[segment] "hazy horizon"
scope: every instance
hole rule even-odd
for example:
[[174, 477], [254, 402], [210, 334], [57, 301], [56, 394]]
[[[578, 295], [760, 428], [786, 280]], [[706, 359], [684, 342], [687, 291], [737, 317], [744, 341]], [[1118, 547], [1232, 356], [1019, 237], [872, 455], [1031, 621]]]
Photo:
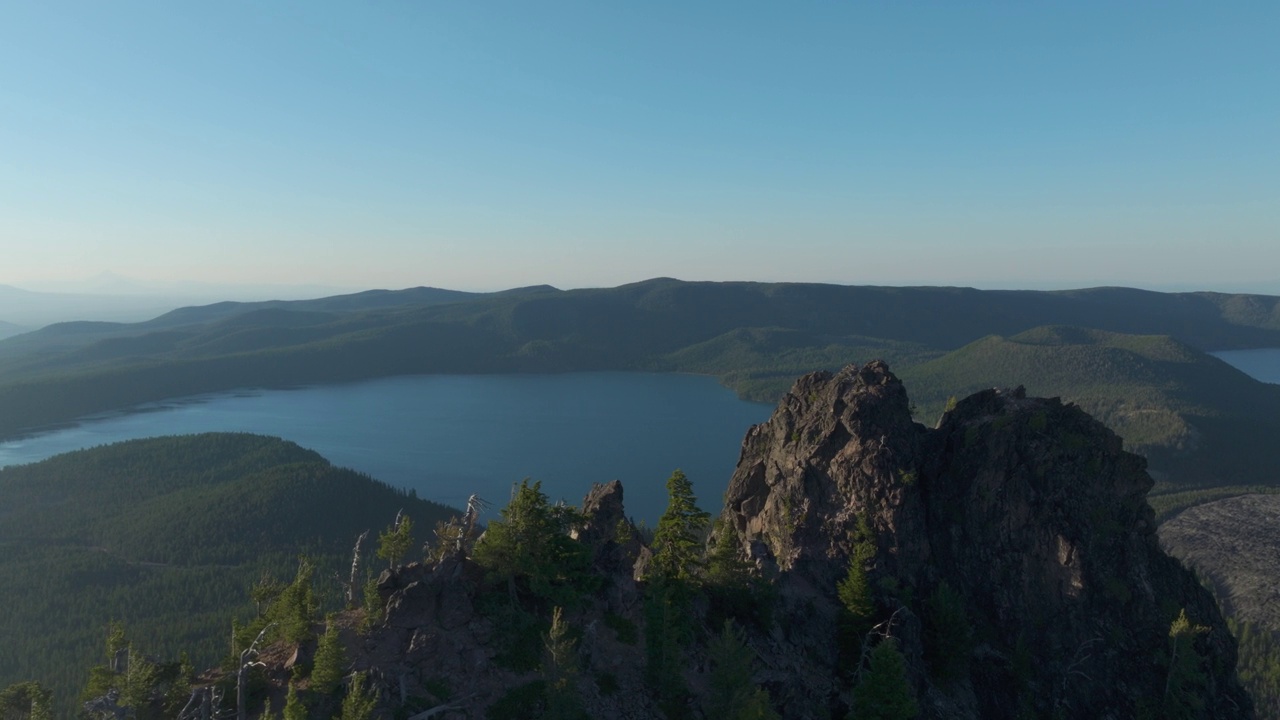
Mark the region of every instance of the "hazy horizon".
[[1048, 289], [1110, 285], [1280, 293], [1280, 95], [1264, 90], [1280, 81], [1280, 4], [1080, 3], [1063, 6], [845, 4], [820, 6], [660, 3], [613, 7], [581, 2], [357, 5], [334, 2], [276, 6], [234, 1], [214, 4], [39, 2], [10, 9], [0, 33], [0, 131], [15, 139], [0, 164], [1, 285], [66, 288], [105, 272], [141, 282], [353, 290], [421, 286], [480, 291], [532, 285], [607, 287], [653, 278]]

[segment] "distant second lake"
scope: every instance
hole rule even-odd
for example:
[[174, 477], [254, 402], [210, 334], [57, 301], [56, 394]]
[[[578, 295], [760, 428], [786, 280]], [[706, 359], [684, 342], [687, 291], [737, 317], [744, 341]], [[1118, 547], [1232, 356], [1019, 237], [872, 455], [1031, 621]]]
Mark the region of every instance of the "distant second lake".
[[653, 524], [666, 506], [665, 479], [678, 467], [690, 477], [704, 509], [717, 512], [747, 428], [768, 418], [773, 406], [745, 402], [707, 376], [610, 372], [549, 375], [432, 375], [389, 378], [342, 385], [215, 394], [145, 406], [126, 413], [86, 419], [73, 426], [0, 444], [0, 466], [38, 461], [60, 453], [134, 438], [213, 431], [241, 431], [282, 437], [319, 452], [336, 465], [352, 468], [399, 487], [416, 490], [420, 497], [460, 507], [473, 492], [500, 509], [507, 502], [512, 484], [526, 477], [541, 481], [548, 496], [578, 505], [593, 481], [622, 480], [628, 514]]
[[1213, 355], [1260, 381], [1271, 383], [1280, 384], [1280, 348], [1261, 349], [1215, 352]]

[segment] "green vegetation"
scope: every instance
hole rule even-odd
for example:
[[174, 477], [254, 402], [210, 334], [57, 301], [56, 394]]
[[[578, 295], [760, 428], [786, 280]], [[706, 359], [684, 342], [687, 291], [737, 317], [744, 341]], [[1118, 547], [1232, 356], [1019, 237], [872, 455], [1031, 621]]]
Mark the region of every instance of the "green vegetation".
[[587, 567], [588, 559], [582, 546], [571, 539], [568, 532], [582, 521], [579, 512], [570, 506], [550, 503], [539, 482], [530, 483], [526, 478], [518, 487], [511, 502], [501, 512], [501, 519], [492, 521], [473, 551], [474, 560], [487, 569], [492, 580], [507, 587], [512, 607], [517, 607], [522, 596], [550, 605], [571, 606], [594, 589]]
[[1174, 517], [1187, 508], [1239, 495], [1254, 494], [1280, 494], [1280, 487], [1257, 485], [1247, 486], [1224, 486], [1171, 492], [1158, 486], [1147, 497], [1148, 501], [1155, 513], [1157, 523], [1162, 523]]
[[698, 508], [692, 488], [692, 483], [682, 471], [676, 469], [667, 482], [668, 506], [658, 523], [651, 546], [653, 555], [649, 570], [652, 576], [667, 581], [686, 583], [691, 582], [700, 570], [703, 551], [703, 539], [710, 517], [708, 513]]
[[551, 624], [544, 641], [544, 654], [541, 671], [545, 685], [545, 710], [542, 717], [548, 720], [588, 720], [577, 690], [576, 684], [579, 673], [576, 642], [571, 636], [570, 629], [561, 608], [553, 609]]
[[312, 625], [319, 610], [319, 601], [315, 598], [313, 586], [314, 565], [310, 559], [304, 557], [299, 560], [298, 567], [293, 581], [278, 593], [260, 622], [251, 622], [246, 628], [244, 635], [246, 645], [269, 623], [274, 623], [281, 636], [288, 642], [299, 642], [312, 638]]
[[837, 596], [841, 604], [837, 630], [841, 654], [847, 663], [860, 657], [865, 637], [874, 625], [876, 608], [867, 573], [867, 565], [874, 561], [876, 549], [874, 535], [865, 516], [859, 516], [853, 539], [853, 548], [849, 561], [847, 575], [837, 584]]
[[311, 688], [314, 692], [322, 696], [331, 694], [338, 689], [346, 667], [345, 652], [339, 640], [337, 627], [331, 617], [326, 624], [326, 630], [318, 640], [310, 676]]
[[29, 681], [12, 685], [0, 692], [0, 717], [16, 720], [53, 720], [52, 693], [42, 687], [39, 683]]
[[901, 370], [900, 376], [921, 408], [920, 418], [936, 418], [952, 394], [966, 395], [986, 388], [1024, 385], [1030, 395], [1061, 397], [1075, 403], [1118, 433], [1130, 450], [1146, 455], [1156, 476], [1164, 478], [1169, 491], [1193, 483], [1199, 486], [1274, 482], [1275, 468], [1280, 461], [1280, 448], [1268, 440], [1280, 433], [1280, 387], [1259, 383], [1222, 362], [1170, 337], [1129, 335], [1065, 327], [1039, 327], [1011, 337], [989, 336], [934, 360]]
[[1174, 720], [1199, 717], [1203, 709], [1203, 692], [1208, 676], [1202, 666], [1205, 661], [1195, 647], [1196, 637], [1207, 632], [1208, 628], [1191, 623], [1184, 608], [1170, 625], [1168, 656], [1164, 659], [1167, 670], [1167, 678], [1161, 716]]
[[973, 644], [973, 631], [965, 612], [963, 599], [943, 580], [926, 601], [924, 618], [925, 626], [925, 658], [934, 677], [944, 682], [952, 682], [960, 680], [967, 676], [969, 659]]
[[106, 647], [107, 663], [90, 669], [88, 682], [81, 694], [81, 700], [100, 700], [111, 692], [115, 697], [114, 706], [141, 720], [158, 720], [175, 716], [188, 698], [195, 671], [185, 657], [177, 662], [158, 662], [139, 651], [127, 640], [124, 627], [118, 623], [111, 623], [108, 628]]
[[863, 670], [853, 693], [852, 712], [848, 715], [849, 720], [912, 720], [918, 716], [918, 706], [906, 675], [905, 661], [893, 638], [885, 638], [872, 650], [867, 667]]
[[398, 512], [391, 526], [380, 534], [378, 540], [377, 556], [382, 559], [387, 560], [389, 567], [394, 567], [401, 562], [413, 544], [412, 528], [413, 524], [411, 518], [402, 512]]
[[342, 702], [339, 720], [372, 720], [377, 699], [366, 682], [366, 674], [358, 672], [353, 674], [350, 688]]
[[697, 507], [691, 481], [679, 469], [667, 480], [668, 506], [658, 523], [651, 546], [653, 553], [646, 575], [645, 610], [646, 650], [646, 676], [664, 711], [670, 717], [685, 717], [688, 711], [684, 700], [689, 692], [682, 674], [684, 649], [693, 638], [692, 607], [693, 596], [703, 565], [703, 537], [709, 522], [709, 514]]
[[753, 624], [760, 628], [769, 625], [772, 596], [770, 585], [752, 573], [752, 566], [741, 554], [740, 538], [734, 525], [717, 520], [712, 533], [713, 541], [708, 549], [704, 585], [709, 602], [708, 625], [714, 627], [730, 620]]
[[305, 705], [298, 694], [296, 684], [291, 681], [288, 686], [285, 705], [283, 709], [283, 720], [306, 720], [307, 716], [307, 711]]
[[709, 696], [706, 713], [708, 718], [722, 718], [726, 720], [768, 720], [780, 718], [772, 708], [767, 691], [755, 685], [751, 677], [756, 654], [747, 646], [742, 631], [731, 621], [725, 621], [721, 634], [712, 639], [708, 651], [712, 667]]
[[[241, 434], [209, 434], [133, 441], [62, 455], [37, 464], [0, 469], [0, 594], [7, 603], [0, 619], [0, 687], [33, 679], [53, 693], [61, 716], [86, 684], [90, 667], [101, 660], [103, 631], [113, 619], [126, 623], [131, 645], [145, 657], [177, 658], [185, 650], [196, 667], [216, 666], [226, 655], [228, 630], [237, 619], [241, 638], [269, 616], [294, 637], [310, 631], [304, 608], [337, 607], [337, 587], [322, 580], [350, 566], [351, 538], [368, 528], [384, 526], [400, 507], [432, 522], [457, 512], [412, 497], [360, 474], [334, 467], [315, 453], [279, 439]], [[315, 591], [298, 584], [298, 552], [308, 554]], [[292, 621], [274, 604], [280, 593], [293, 593], [283, 606], [293, 607]]]
[[1280, 720], [1280, 632], [1259, 627], [1251, 623], [1244, 623], [1228, 618], [1228, 627], [1239, 643], [1237, 670], [1240, 680], [1254, 701], [1258, 716], [1262, 720]]

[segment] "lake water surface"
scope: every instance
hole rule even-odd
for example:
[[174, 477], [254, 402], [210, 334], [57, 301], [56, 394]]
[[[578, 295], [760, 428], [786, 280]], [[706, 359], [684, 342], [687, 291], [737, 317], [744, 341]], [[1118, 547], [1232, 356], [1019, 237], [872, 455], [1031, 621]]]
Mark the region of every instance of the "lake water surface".
[[0, 466], [32, 462], [70, 451], [134, 438], [213, 431], [241, 431], [282, 437], [319, 452], [336, 465], [353, 468], [396, 486], [415, 490], [420, 497], [460, 507], [473, 492], [494, 504], [493, 513], [506, 504], [512, 484], [526, 477], [541, 481], [549, 497], [579, 504], [592, 482], [622, 480], [628, 514], [653, 524], [666, 506], [665, 480], [678, 467], [691, 478], [702, 508], [717, 513], [747, 428], [768, 418], [773, 406], [744, 402], [708, 376], [608, 372], [547, 375], [433, 375], [390, 378], [340, 385], [216, 394], [149, 405], [126, 413], [86, 419], [73, 426], [0, 444]]
[[[541, 481], [548, 496], [578, 504], [592, 482], [622, 479], [629, 514], [653, 524], [665, 507], [665, 480], [676, 467], [692, 478], [702, 508], [717, 512], [747, 428], [768, 418], [773, 406], [742, 401], [710, 376], [607, 372], [546, 375], [432, 375], [389, 378], [341, 385], [214, 394], [148, 405], [125, 413], [88, 418], [72, 426], [0, 444], [0, 466], [38, 461], [65, 452], [134, 438], [215, 431], [243, 431], [282, 437], [318, 452], [337, 465], [352, 468], [396, 486], [416, 490], [419, 496], [459, 507], [474, 492], [498, 508], [506, 504], [512, 484], [526, 477]], [[1280, 384], [1280, 349], [1214, 352], [1218, 357], [1259, 380]]]
[[1280, 384], [1280, 347], [1270, 349], [1261, 349], [1217, 352], [1210, 353], [1258, 380], [1269, 383]]

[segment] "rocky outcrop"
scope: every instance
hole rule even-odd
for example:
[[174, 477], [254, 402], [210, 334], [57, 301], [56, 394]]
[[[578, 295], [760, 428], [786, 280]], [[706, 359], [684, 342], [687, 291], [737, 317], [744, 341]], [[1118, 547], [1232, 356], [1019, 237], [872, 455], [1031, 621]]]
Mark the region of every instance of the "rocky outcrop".
[[[499, 657], [519, 642], [511, 634], [521, 632], [505, 590], [485, 582], [485, 569], [460, 553], [454, 553], [433, 564], [411, 563], [382, 573], [377, 590], [386, 607], [383, 620], [366, 635], [360, 648], [351, 648], [352, 669], [370, 672], [386, 707], [437, 710], [436, 718], [483, 718], [498, 703], [521, 697], [520, 690], [544, 679], [536, 666], [542, 654], [545, 629], [533, 615], [522, 615], [524, 622], [536, 622], [531, 640], [532, 666]], [[644, 663], [636, 629], [641, 620], [641, 587], [632, 575], [638, 560], [649, 555], [637, 531], [624, 512], [622, 484], [617, 481], [594, 485], [582, 503], [583, 521], [572, 534], [587, 552], [599, 587], [592, 602], [566, 610], [566, 619], [575, 630], [574, 638], [580, 669], [575, 688], [589, 717], [641, 720], [660, 716], [650, 699], [643, 677]], [[542, 696], [534, 694], [518, 712], [538, 716]]]
[[[932, 430], [912, 422], [905, 388], [882, 362], [800, 378], [769, 421], [750, 430], [725, 498], [724, 521], [733, 524], [761, 571], [774, 576], [780, 602], [777, 633], [762, 648], [774, 692], [787, 717], [821, 717], [838, 694], [838, 647], [833, 632], [839, 607], [834, 588], [848, 567], [861, 522], [872, 531], [875, 553], [868, 569], [878, 614], [903, 648], [924, 718], [992, 718], [1039, 717], [1106, 718], [1157, 717], [1173, 683], [1169, 631], [1180, 611], [1205, 630], [1195, 636], [1194, 682], [1205, 705], [1189, 717], [1252, 717], [1251, 705], [1234, 678], [1235, 645], [1213, 600], [1192, 575], [1160, 550], [1145, 493], [1152, 486], [1142, 458], [1122, 450], [1120, 438], [1076, 407], [1051, 399], [1027, 398], [1021, 390], [981, 392], [957, 403]], [[943, 682], [927, 663], [931, 599], [945, 582], [959, 599], [974, 639], [961, 660], [966, 672]]]

